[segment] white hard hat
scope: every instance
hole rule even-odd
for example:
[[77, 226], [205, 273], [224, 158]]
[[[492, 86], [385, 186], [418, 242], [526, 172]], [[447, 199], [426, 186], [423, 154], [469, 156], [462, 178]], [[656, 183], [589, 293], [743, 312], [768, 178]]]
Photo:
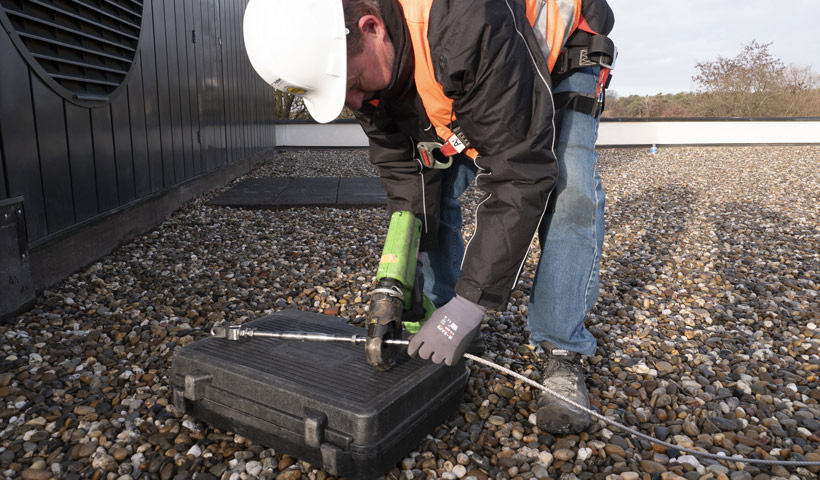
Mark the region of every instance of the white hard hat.
[[303, 99], [312, 117], [322, 124], [337, 118], [343, 108], [346, 94], [346, 40], [342, 0], [250, 0], [245, 10], [243, 30], [246, 49], [252, 66], [263, 79], [276, 89], [298, 95]]

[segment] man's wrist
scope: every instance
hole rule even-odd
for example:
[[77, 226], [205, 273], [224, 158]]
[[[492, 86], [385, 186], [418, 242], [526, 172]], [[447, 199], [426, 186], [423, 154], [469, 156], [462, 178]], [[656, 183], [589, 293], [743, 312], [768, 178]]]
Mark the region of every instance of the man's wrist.
[[455, 291], [457, 295], [465, 299], [486, 309], [503, 307], [507, 304], [510, 293], [509, 289], [493, 287], [482, 288], [473, 282], [462, 277], [457, 283], [455, 287]]

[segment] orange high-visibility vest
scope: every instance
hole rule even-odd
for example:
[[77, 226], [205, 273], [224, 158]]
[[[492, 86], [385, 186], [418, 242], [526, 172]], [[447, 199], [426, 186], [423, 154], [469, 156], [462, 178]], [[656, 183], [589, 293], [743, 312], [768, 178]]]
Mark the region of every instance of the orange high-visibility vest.
[[[456, 135], [447, 127], [455, 120], [452, 107], [452, 100], [445, 95], [442, 87], [436, 80], [427, 36], [430, 10], [433, 0], [398, 0], [402, 7], [413, 46], [415, 61], [415, 83], [426, 112], [439, 137], [446, 140], [457, 152], [462, 152], [474, 159], [479, 155], [472, 147], [465, 149]], [[547, 62], [551, 72], [563, 46], [571, 34], [582, 23], [581, 8], [581, 0], [525, 0], [527, 17], [538, 39]]]

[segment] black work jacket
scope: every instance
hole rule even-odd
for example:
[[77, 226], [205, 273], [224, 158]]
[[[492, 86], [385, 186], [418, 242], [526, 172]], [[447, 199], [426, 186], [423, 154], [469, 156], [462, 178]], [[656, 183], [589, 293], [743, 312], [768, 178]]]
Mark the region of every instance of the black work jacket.
[[[453, 103], [454, 114], [467, 139], [480, 155], [475, 162], [480, 169], [475, 183], [485, 194], [476, 211], [475, 232], [467, 246], [456, 293], [485, 307], [504, 307], [514, 287], [542, 218], [557, 176], [557, 165], [554, 151], [555, 129], [551, 82], [545, 61], [526, 17], [523, 5], [515, 0], [435, 0], [431, 8], [428, 38], [437, 80]], [[390, 85], [378, 95], [378, 105], [366, 104], [355, 113], [369, 139], [371, 160], [379, 169], [382, 184], [388, 194], [388, 211], [410, 210], [423, 222], [422, 250], [435, 248], [439, 221], [442, 171], [421, 168], [415, 144], [421, 141], [440, 141], [426, 114], [415, 88], [413, 50], [401, 8], [396, 0], [380, 0], [383, 17], [396, 52], [396, 60]], [[609, 18], [609, 25], [596, 25], [587, 17], [593, 29], [606, 34], [611, 28], [611, 11], [604, 0], [585, 0], [591, 16]]]

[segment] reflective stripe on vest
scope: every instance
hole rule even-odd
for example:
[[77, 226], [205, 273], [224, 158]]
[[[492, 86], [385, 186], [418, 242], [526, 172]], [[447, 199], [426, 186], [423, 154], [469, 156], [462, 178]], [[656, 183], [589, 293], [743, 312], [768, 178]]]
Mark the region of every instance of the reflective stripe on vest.
[[548, 63], [549, 71], [552, 71], [563, 46], [571, 34], [578, 26], [581, 16], [581, 0], [526, 0], [527, 17], [532, 27], [539, 44]]
[[[428, 117], [440, 138], [451, 145], [456, 146], [462, 144], [448, 127], [455, 119], [452, 105], [453, 101], [444, 94], [443, 88], [436, 79], [427, 35], [430, 9], [434, 0], [398, 0], [402, 7], [414, 51], [415, 63], [414, 77], [417, 89]], [[545, 58], [548, 58], [548, 66], [551, 71], [565, 42], [578, 25], [580, 18], [581, 0], [525, 0], [527, 17], [535, 32]], [[464, 149], [463, 143], [460, 148], [456, 147], [457, 152], [462, 152], [474, 159], [479, 155], [473, 148]]]

